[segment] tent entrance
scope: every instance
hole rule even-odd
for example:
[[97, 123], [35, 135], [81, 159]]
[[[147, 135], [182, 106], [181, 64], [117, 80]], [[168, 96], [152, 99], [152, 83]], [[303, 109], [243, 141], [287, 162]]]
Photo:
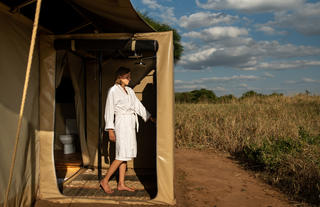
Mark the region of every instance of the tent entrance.
[[[80, 141], [79, 135], [79, 131], [77, 125], [77, 117], [75, 105], [75, 94], [69, 70], [65, 69], [63, 72], [61, 79], [56, 87], [56, 99], [55, 107], [56, 105], [55, 116], [55, 125], [54, 148], [55, 166], [58, 185], [61, 191], [63, 182], [80, 170], [83, 165], [82, 161]], [[64, 142], [68, 142], [66, 147]], [[71, 143], [71, 145], [69, 144], [68, 139]]]
[[[78, 39], [74, 40], [66, 39], [58, 39], [53, 43], [57, 52], [56, 73], [56, 96], [55, 143], [59, 141], [58, 135], [60, 131], [58, 122], [70, 118], [75, 118], [79, 140], [74, 158], [81, 169], [73, 174], [68, 180], [61, 183], [60, 190], [65, 196], [80, 197], [107, 197], [99, 188], [100, 177], [104, 176], [114, 157], [114, 143], [110, 142], [104, 130], [104, 122], [103, 118], [106, 98], [108, 90], [114, 83], [114, 73], [121, 66], [130, 68], [132, 80], [130, 85], [149, 112], [155, 117], [157, 112], [156, 101], [157, 92], [156, 81], [156, 63], [157, 41], [151, 40], [136, 41], [131, 39], [121, 40], [117, 39], [99, 40]], [[139, 118], [139, 132], [137, 136], [138, 154], [137, 158], [128, 163], [126, 184], [137, 189], [136, 192], [116, 192], [108, 199], [125, 200], [149, 200], [154, 198], [157, 193], [156, 154], [156, 125], [150, 122], [145, 123]], [[74, 103], [61, 104], [59, 91], [64, 94], [68, 94], [64, 98], [70, 102], [72, 98]], [[65, 115], [61, 118], [59, 114], [61, 109], [66, 110], [73, 115]], [[117, 174], [109, 184], [116, 189]], [[64, 178], [59, 177], [59, 170], [56, 166], [56, 173], [61, 182]], [[60, 156], [55, 155], [55, 163]]]

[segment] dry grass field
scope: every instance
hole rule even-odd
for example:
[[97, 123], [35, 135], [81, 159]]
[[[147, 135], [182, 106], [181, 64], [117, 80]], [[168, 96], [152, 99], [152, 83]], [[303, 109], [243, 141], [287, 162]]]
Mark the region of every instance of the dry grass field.
[[236, 158], [242, 161], [245, 166], [260, 173], [262, 178], [267, 182], [279, 188], [293, 198], [315, 204], [320, 204], [320, 96], [301, 95], [291, 96], [293, 97], [281, 96], [251, 97], [240, 99], [236, 99], [230, 103], [220, 104], [176, 104], [175, 113], [176, 141], [176, 148], [209, 149], [213, 149], [228, 152]]

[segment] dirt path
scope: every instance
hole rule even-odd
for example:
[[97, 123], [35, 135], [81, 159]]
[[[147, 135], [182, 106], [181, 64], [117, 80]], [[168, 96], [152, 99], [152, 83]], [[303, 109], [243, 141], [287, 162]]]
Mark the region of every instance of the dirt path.
[[[177, 203], [177, 207], [260, 207], [282, 207], [297, 206], [301, 207], [306, 205], [290, 202], [285, 196], [261, 181], [254, 174], [243, 169], [236, 162], [229, 158], [227, 154], [218, 153], [206, 151], [204, 152], [192, 150], [185, 150], [177, 149], [175, 152], [175, 187]], [[47, 201], [37, 201], [35, 207], [46, 207], [57, 206], [61, 207], [72, 206], [86, 207], [90, 206], [99, 207], [108, 207], [114, 205], [92, 204], [79, 204], [75, 203], [71, 204], [61, 204], [51, 203]], [[164, 207], [162, 204], [160, 207]]]
[[[194, 206], [201, 207], [213, 206], [222, 207], [233, 207], [231, 206], [244, 207], [272, 207], [277, 206], [281, 207], [294, 206], [298, 206], [291, 203], [291, 204], [285, 196], [261, 181], [254, 174], [244, 170], [234, 161], [228, 158], [227, 154], [216, 153], [212, 152], [203, 152], [191, 150], [176, 150], [175, 156], [176, 174], [176, 184], [177, 206], [180, 207]], [[304, 206], [300, 204], [299, 206]]]

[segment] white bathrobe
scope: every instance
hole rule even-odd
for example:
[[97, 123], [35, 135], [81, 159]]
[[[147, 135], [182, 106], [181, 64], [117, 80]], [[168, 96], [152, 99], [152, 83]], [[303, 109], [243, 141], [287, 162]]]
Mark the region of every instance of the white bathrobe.
[[127, 94], [125, 91], [119, 84], [116, 84], [109, 89], [109, 90], [106, 102], [105, 111], [105, 121], [106, 123], [105, 128], [106, 132], [109, 129], [114, 129], [116, 138], [116, 152], [115, 159], [118, 160], [127, 161], [132, 159], [136, 157], [137, 153], [137, 147], [135, 125], [138, 132], [139, 125], [137, 114], [141, 116], [145, 122], [150, 118], [150, 114], [145, 108], [136, 96], [134, 91], [129, 87], [125, 87]]

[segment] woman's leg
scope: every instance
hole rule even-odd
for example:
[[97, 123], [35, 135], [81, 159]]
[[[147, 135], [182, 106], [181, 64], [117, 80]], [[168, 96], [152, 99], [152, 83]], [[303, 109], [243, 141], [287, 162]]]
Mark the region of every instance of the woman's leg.
[[100, 182], [100, 184], [103, 188], [106, 193], [113, 193], [113, 192], [108, 183], [110, 178], [117, 169], [121, 164], [122, 163], [124, 162], [120, 160], [114, 160], [109, 168], [109, 169], [106, 175]]
[[127, 162], [125, 161], [121, 163], [119, 169], [119, 175], [118, 190], [122, 190], [131, 191], [131, 192], [135, 191], [135, 190], [126, 186], [124, 181], [126, 168], [127, 166]]

